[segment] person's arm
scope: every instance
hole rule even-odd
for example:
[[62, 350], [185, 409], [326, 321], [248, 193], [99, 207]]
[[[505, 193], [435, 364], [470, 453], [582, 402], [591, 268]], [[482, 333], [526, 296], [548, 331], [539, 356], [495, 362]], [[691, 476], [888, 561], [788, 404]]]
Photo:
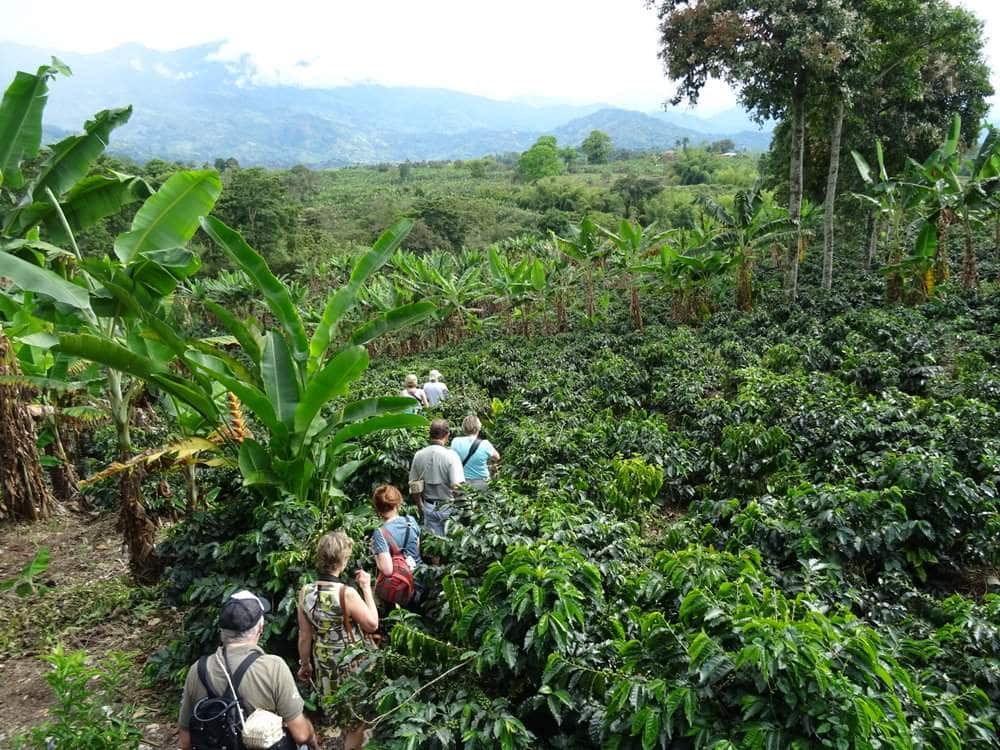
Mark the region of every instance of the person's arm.
[[376, 567], [379, 572], [385, 575], [391, 574], [393, 568], [391, 560], [391, 555], [388, 544], [381, 532], [381, 528], [374, 530], [372, 537], [372, 552]]
[[179, 727], [179, 734], [178, 738], [180, 750], [191, 750], [192, 746], [191, 741], [191, 735], [188, 728]]
[[303, 591], [300, 595], [299, 605], [297, 609], [297, 616], [299, 629], [298, 640], [299, 668], [297, 675], [300, 680], [307, 682], [311, 680], [313, 671], [311, 659], [312, 642], [314, 636], [312, 623], [306, 617], [303, 607]]
[[428, 399], [424, 390], [419, 388], [418, 392], [422, 406], [426, 408], [430, 407], [429, 399]]
[[301, 713], [296, 717], [284, 723], [296, 745], [306, 745], [312, 750], [320, 750], [319, 740], [310, 721], [304, 714]]
[[389, 552], [375, 553], [374, 558], [378, 571], [384, 575], [390, 575], [393, 571], [393, 565], [391, 560], [391, 556]]
[[452, 459], [450, 469], [450, 475], [451, 489], [455, 492], [460, 492], [460, 485], [465, 482], [464, 468], [456, 452], [452, 451]]
[[350, 616], [365, 632], [372, 633], [377, 632], [379, 625], [379, 616], [372, 592], [370, 575], [366, 571], [360, 570], [356, 573], [356, 578], [361, 594], [351, 588], [346, 589], [346, 602]]

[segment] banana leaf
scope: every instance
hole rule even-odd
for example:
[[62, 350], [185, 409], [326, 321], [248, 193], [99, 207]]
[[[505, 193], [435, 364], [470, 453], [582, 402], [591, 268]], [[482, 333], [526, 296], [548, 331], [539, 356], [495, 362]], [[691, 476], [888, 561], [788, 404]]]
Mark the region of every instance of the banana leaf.
[[170, 177], [140, 208], [133, 221], [131, 231], [117, 236], [114, 245], [115, 253], [121, 261], [127, 264], [138, 254], [184, 246], [197, 231], [199, 219], [211, 211], [221, 191], [221, 184], [218, 174], [211, 170], [178, 172]]

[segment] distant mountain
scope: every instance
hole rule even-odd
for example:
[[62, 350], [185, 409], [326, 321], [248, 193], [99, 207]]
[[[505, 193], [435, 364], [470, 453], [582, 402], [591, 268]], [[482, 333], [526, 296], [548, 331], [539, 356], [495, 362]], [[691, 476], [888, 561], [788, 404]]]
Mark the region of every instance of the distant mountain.
[[[300, 163], [315, 167], [341, 166], [347, 164], [479, 157], [485, 154], [525, 150], [540, 134], [553, 133], [564, 143], [578, 145], [592, 129], [606, 130], [617, 146], [628, 148], [665, 148], [684, 136], [692, 142], [715, 140], [745, 127], [736, 117], [732, 131], [719, 130], [718, 123], [671, 111], [649, 115], [597, 105], [564, 104], [557, 101], [500, 101], [443, 89], [357, 85], [326, 89], [254, 85], [254, 70], [247, 59], [229, 63], [215, 59], [218, 43], [167, 52], [152, 51], [139, 45], [126, 45], [99, 54], [54, 53], [73, 68], [74, 76], [53, 82], [45, 117], [47, 134], [78, 130], [86, 119], [100, 109], [131, 104], [136, 108], [131, 121], [112, 135], [111, 150], [143, 161], [153, 157], [199, 163], [232, 156], [245, 165], [285, 166]], [[33, 70], [53, 53], [5, 42], [0, 48], [0, 75], [6, 82], [17, 69]], [[742, 147], [766, 147], [768, 137], [729, 135]], [[672, 117], [688, 117], [681, 126]]]
[[667, 120], [655, 115], [619, 109], [608, 108], [571, 121], [556, 129], [554, 133], [560, 142], [578, 145], [595, 129], [608, 133], [616, 147], [639, 150], [671, 148], [684, 139], [691, 143], [717, 140], [724, 137], [730, 137], [738, 148], [763, 149], [770, 143], [770, 133], [746, 132], [733, 134], [707, 133], [703, 130], [678, 126]]

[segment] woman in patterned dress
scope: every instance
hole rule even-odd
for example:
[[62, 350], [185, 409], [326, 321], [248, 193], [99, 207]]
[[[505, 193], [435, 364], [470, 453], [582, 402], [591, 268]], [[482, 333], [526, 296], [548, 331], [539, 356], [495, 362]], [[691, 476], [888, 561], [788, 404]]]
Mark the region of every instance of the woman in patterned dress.
[[[359, 627], [367, 633], [377, 632], [379, 618], [371, 587], [371, 576], [360, 568], [356, 573], [356, 580], [361, 593], [338, 580], [351, 556], [353, 542], [343, 531], [325, 534], [319, 541], [316, 556], [318, 581], [304, 585], [300, 591], [298, 601], [298, 619], [299, 629], [298, 648], [300, 660], [299, 678], [304, 681], [312, 681], [322, 696], [332, 695], [336, 688], [339, 658], [348, 644], [361, 639]], [[345, 750], [362, 747], [363, 743], [363, 725], [358, 725], [342, 736]], [[343, 608], [347, 609], [353, 632], [345, 633]]]

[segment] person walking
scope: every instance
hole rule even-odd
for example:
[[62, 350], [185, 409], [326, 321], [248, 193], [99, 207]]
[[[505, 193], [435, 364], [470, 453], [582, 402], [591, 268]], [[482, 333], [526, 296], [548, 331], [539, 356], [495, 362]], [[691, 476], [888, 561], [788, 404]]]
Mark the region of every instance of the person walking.
[[448, 389], [445, 383], [441, 379], [441, 374], [437, 369], [432, 369], [429, 374], [429, 380], [422, 386], [430, 406], [435, 407], [448, 396]]
[[219, 620], [221, 646], [211, 656], [203, 657], [189, 669], [183, 691], [179, 717], [179, 747], [183, 750], [199, 750], [204, 747], [198, 734], [196, 707], [201, 700], [210, 696], [224, 696], [230, 688], [251, 713], [255, 709], [273, 712], [281, 717], [286, 732], [297, 746], [319, 750], [320, 744], [311, 722], [303, 713], [304, 703], [296, 687], [290, 670], [282, 657], [265, 653], [258, 643], [264, 629], [264, 614], [270, 610], [270, 603], [245, 589], [231, 595], [223, 604]]
[[465, 479], [463, 468], [457, 455], [447, 448], [449, 425], [445, 419], [436, 419], [431, 422], [429, 434], [430, 444], [417, 451], [412, 460], [409, 473], [410, 491], [422, 508], [424, 525], [430, 532], [440, 536], [444, 535], [444, 523], [453, 511], [451, 501]]
[[[342, 530], [324, 535], [318, 542], [316, 556], [317, 581], [305, 585], [299, 592], [297, 614], [299, 629], [298, 643], [299, 663], [298, 677], [305, 682], [311, 681], [324, 699], [330, 697], [336, 690], [341, 656], [349, 644], [363, 637], [359, 629], [367, 633], [375, 633], [379, 626], [379, 617], [372, 590], [370, 574], [360, 569], [355, 573], [360, 592], [338, 580], [351, 557], [353, 542]], [[356, 723], [341, 734], [344, 750], [363, 747], [364, 724]]]
[[491, 477], [490, 465], [496, 465], [500, 460], [500, 454], [489, 440], [481, 439], [480, 434], [482, 427], [481, 422], [476, 415], [467, 415], [463, 421], [463, 436], [455, 439], [452, 443], [451, 448], [461, 460], [465, 477], [465, 484], [480, 490], [486, 490]]
[[422, 409], [430, 406], [425, 391], [418, 386], [418, 380], [416, 374], [411, 373], [406, 376], [404, 382], [404, 387], [400, 394], [401, 396], [413, 398], [417, 403], [413, 406], [405, 410], [409, 413], [416, 413]]
[[[422, 563], [420, 552], [420, 525], [414, 517], [407, 515], [402, 517], [399, 512], [403, 499], [399, 490], [394, 485], [381, 485], [373, 491], [372, 504], [383, 524], [373, 532], [371, 540], [372, 553], [379, 576], [386, 579], [394, 574], [393, 546], [401, 553], [411, 574], [415, 573], [417, 569]], [[413, 575], [413, 589], [408, 600], [398, 602], [403, 606], [417, 605], [422, 597], [422, 588]], [[377, 582], [376, 588], [381, 597], [381, 590]]]

